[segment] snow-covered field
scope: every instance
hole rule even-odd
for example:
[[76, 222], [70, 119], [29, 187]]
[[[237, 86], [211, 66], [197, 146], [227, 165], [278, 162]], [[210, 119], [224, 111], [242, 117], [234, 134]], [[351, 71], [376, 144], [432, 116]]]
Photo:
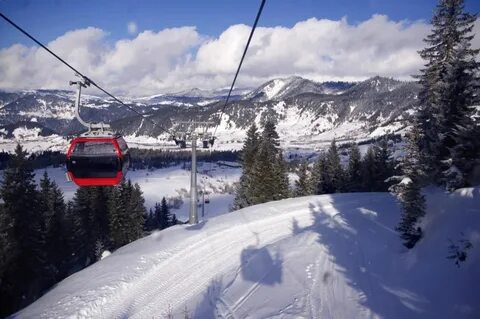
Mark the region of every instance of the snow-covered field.
[[[213, 218], [194, 226], [178, 225], [131, 243], [84, 270], [69, 277], [33, 304], [19, 312], [16, 317], [23, 318], [167, 318], [170, 313], [175, 318], [184, 318], [183, 309], [196, 318], [480, 318], [480, 298], [478, 292], [480, 277], [480, 188], [469, 188], [449, 194], [436, 190], [428, 190], [428, 215], [424, 224], [426, 236], [413, 251], [407, 251], [402, 245], [394, 228], [399, 218], [399, 207], [391, 195], [382, 193], [335, 194], [291, 199], [255, 206]], [[468, 252], [468, 259], [458, 267], [447, 259], [449, 240], [457, 242], [463, 234], [474, 246]]]
[[[152, 170], [137, 170], [128, 172], [127, 177], [134, 183], [138, 183], [142, 189], [145, 200], [145, 205], [147, 209], [151, 208], [164, 197], [173, 199], [178, 198], [182, 199], [184, 203], [177, 209], [171, 211], [176, 214], [179, 220], [187, 220], [189, 212], [190, 198], [189, 192], [190, 188], [190, 171], [185, 169], [180, 165], [168, 168]], [[239, 180], [241, 173], [241, 168], [236, 168], [214, 163], [213, 164], [200, 162], [197, 169], [198, 173], [197, 178], [197, 182], [199, 190], [205, 190], [210, 203], [205, 205], [204, 215], [208, 217], [214, 216], [228, 212], [234, 197], [230, 192], [234, 183]], [[64, 168], [47, 168], [46, 171], [51, 178], [56, 181], [64, 193], [65, 199], [71, 200], [77, 188], [75, 184], [66, 180]], [[41, 178], [45, 169], [40, 169], [35, 171], [37, 183]], [[239, 165], [235, 163], [226, 163], [229, 165]], [[198, 213], [201, 214], [201, 206]], [[198, 199], [202, 199], [201, 194]], [[187, 169], [191, 168], [187, 165]]]

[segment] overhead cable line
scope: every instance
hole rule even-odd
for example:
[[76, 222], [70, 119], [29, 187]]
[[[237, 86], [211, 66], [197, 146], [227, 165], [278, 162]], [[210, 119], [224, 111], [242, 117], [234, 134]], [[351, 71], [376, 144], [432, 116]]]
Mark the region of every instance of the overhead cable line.
[[220, 125], [222, 117], [229, 101], [234, 86], [242, 65], [250, 44], [252, 38], [258, 23], [260, 17], [264, 6], [266, 1], [267, 0], [262, 0], [253, 25], [247, 42], [237, 69], [232, 83], [226, 99], [221, 112], [220, 115], [217, 126], [216, 126], [213, 134], [213, 138], [215, 138], [215, 135], [219, 125]]
[[158, 124], [153, 120], [125, 103], [104, 89], [64, 60], [47, 47], [26, 31], [15, 23], [10, 19], [0, 12], [0, 16], [14, 27], [33, 41], [52, 55], [69, 68], [81, 77], [88, 83], [94, 86], [105, 94], [131, 111], [139, 115], [143, 118], [148, 120], [161, 130], [171, 136], [173, 136], [169, 131]]

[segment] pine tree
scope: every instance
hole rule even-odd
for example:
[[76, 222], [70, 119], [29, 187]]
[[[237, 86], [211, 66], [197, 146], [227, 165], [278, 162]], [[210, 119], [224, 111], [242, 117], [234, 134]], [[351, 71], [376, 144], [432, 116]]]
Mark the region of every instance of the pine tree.
[[479, 165], [480, 159], [479, 154], [480, 144], [478, 137], [475, 133], [478, 133], [473, 117], [473, 110], [472, 106], [480, 101], [478, 95], [480, 88], [479, 84], [480, 78], [475, 75], [475, 70], [480, 72], [479, 63], [472, 57], [468, 57], [470, 43], [464, 41], [454, 54], [454, 59], [448, 66], [446, 80], [447, 87], [445, 96], [442, 104], [446, 106], [443, 117], [445, 126], [444, 131], [446, 132], [443, 138], [443, 147], [446, 148], [445, 155], [442, 160], [442, 180], [450, 191], [460, 187], [469, 186], [469, 178], [475, 166]]
[[128, 239], [130, 243], [142, 237], [142, 230], [144, 222], [143, 216], [146, 211], [144, 204], [145, 202], [140, 186], [136, 183], [131, 188], [131, 184], [129, 180], [129, 182], [131, 189], [131, 195], [128, 208], [129, 214], [129, 235]]
[[158, 221], [159, 229], [163, 229], [167, 228], [171, 225], [172, 217], [165, 198], [164, 196], [161, 201], [160, 205], [156, 206], [157, 219]]
[[377, 179], [376, 178], [377, 166], [376, 168], [377, 163], [376, 158], [375, 146], [369, 146], [361, 164], [362, 187], [363, 191], [371, 192], [375, 191], [376, 183]]
[[352, 143], [349, 154], [349, 159], [347, 173], [348, 185], [346, 185], [346, 189], [350, 192], [357, 192], [362, 191], [362, 186], [361, 179], [362, 181], [361, 170], [361, 156], [359, 148], [356, 143]]
[[68, 256], [65, 261], [65, 266], [64, 275], [66, 276], [85, 267], [86, 251], [85, 239], [86, 237], [86, 231], [83, 227], [83, 220], [82, 216], [78, 215], [75, 210], [73, 201], [69, 201], [66, 206], [66, 211], [64, 221], [65, 237], [65, 243], [67, 247], [65, 254]]
[[4, 172], [4, 177], [0, 189], [0, 195], [3, 200], [2, 214], [5, 214], [4, 221], [13, 226], [13, 230], [10, 226], [6, 229], [12, 233], [16, 250], [11, 254], [15, 257], [10, 261], [4, 274], [0, 288], [0, 300], [7, 305], [1, 310], [2, 314], [10, 312], [26, 305], [39, 297], [46, 285], [43, 278], [48, 269], [48, 265], [44, 251], [45, 239], [43, 226], [44, 222], [42, 216], [38, 211], [38, 194], [34, 180], [34, 174], [27, 157], [21, 146], [17, 145], [8, 167]]
[[319, 156], [317, 160], [314, 164], [312, 169], [312, 173], [311, 173], [309, 182], [312, 193], [317, 195], [326, 194], [325, 185], [325, 178], [327, 174], [327, 161], [325, 156], [322, 152]]
[[324, 181], [324, 191], [327, 193], [334, 193], [343, 191], [345, 186], [344, 177], [344, 172], [340, 162], [340, 158], [338, 152], [335, 140], [333, 140], [329, 149], [327, 153], [326, 160], [326, 175]]
[[403, 181], [404, 185], [400, 198], [402, 210], [401, 220], [399, 224], [396, 228], [404, 242], [405, 246], [410, 249], [414, 247], [416, 243], [420, 240], [423, 234], [422, 228], [417, 225], [425, 214], [425, 199], [421, 192], [418, 181], [414, 178], [410, 178]]
[[177, 214], [173, 214], [172, 216], [171, 225], [173, 226], [178, 224], [178, 221], [176, 215]]
[[3, 205], [0, 205], [0, 288], [2, 285], [3, 277], [10, 264], [13, 259], [14, 261], [18, 252], [14, 236], [13, 220], [6, 214], [3, 208]]
[[412, 130], [406, 135], [407, 141], [405, 149], [406, 154], [400, 164], [402, 175], [394, 177], [398, 183], [390, 188], [396, 193], [400, 202], [402, 211], [401, 216], [401, 220], [399, 224], [396, 228], [404, 242], [404, 245], [409, 249], [414, 247], [416, 243], [423, 235], [422, 230], [418, 225], [425, 214], [425, 199], [421, 192], [422, 181], [425, 181], [426, 171], [423, 159], [423, 152], [421, 151], [422, 135], [422, 131], [418, 125], [413, 125]]
[[256, 154], [255, 161], [252, 171], [252, 175], [250, 186], [247, 195], [252, 204], [257, 204], [288, 197], [289, 193], [289, 188], [286, 164], [279, 146], [279, 138], [275, 128], [275, 124], [271, 121], [267, 121], [264, 126], [260, 144]]
[[392, 161], [390, 152], [387, 141], [383, 139], [374, 147], [375, 157], [375, 162], [374, 187], [374, 191], [383, 192], [387, 191], [390, 185], [387, 181], [394, 173], [394, 166]]
[[109, 237], [109, 233], [108, 202], [110, 198], [113, 187], [103, 186], [99, 187], [88, 187], [89, 193], [89, 203], [90, 213], [94, 222], [93, 228], [91, 231], [92, 237], [91, 248], [92, 256], [94, 256], [95, 249], [97, 246], [97, 241], [101, 241], [103, 246], [106, 247], [108, 246]]
[[45, 241], [45, 250], [47, 259], [52, 266], [51, 268], [52, 284], [64, 278], [68, 270], [66, 262], [68, 259], [68, 246], [64, 239], [67, 235], [65, 231], [65, 216], [66, 206], [63, 197], [63, 193], [55, 182], [50, 180], [45, 170], [43, 177], [40, 181], [40, 202], [39, 206], [44, 217]]
[[260, 137], [254, 122], [247, 132], [247, 136], [243, 147], [241, 152], [242, 174], [239, 182], [236, 188], [236, 192], [233, 207], [234, 211], [251, 205], [251, 199], [252, 195], [251, 186], [253, 175], [253, 166], [254, 168], [256, 154], [259, 146], [259, 141]]
[[250, 200], [253, 205], [272, 201], [276, 197], [278, 185], [275, 183], [279, 180], [275, 174], [275, 155], [272, 151], [272, 147], [268, 143], [268, 141], [262, 141], [259, 151], [258, 151], [254, 167], [252, 173], [252, 177], [251, 190], [252, 194]]
[[309, 181], [310, 181], [309, 170], [307, 161], [303, 161], [299, 166], [298, 171], [298, 180], [295, 181], [295, 193], [294, 193], [296, 197], [305, 196], [312, 194], [312, 192]]
[[113, 188], [111, 192], [108, 204], [109, 236], [110, 242], [110, 248], [114, 250], [129, 243], [129, 218], [128, 214], [130, 213], [128, 208], [131, 195], [131, 185], [124, 181], [122, 181], [119, 185]]
[[[478, 76], [479, 64], [476, 60], [479, 50], [471, 50], [472, 33], [473, 25], [476, 19], [476, 15], [465, 13], [463, 0], [441, 0], [437, 6], [432, 22], [433, 30], [425, 40], [427, 47], [420, 52], [421, 57], [426, 61], [425, 68], [421, 70], [419, 81], [421, 88], [419, 95], [420, 105], [417, 124], [422, 136], [422, 150], [425, 155], [423, 159], [427, 174], [435, 181], [450, 184], [453, 188], [467, 184], [466, 177], [472, 169], [472, 163], [477, 155], [475, 151], [474, 143], [464, 144], [464, 137], [470, 136], [476, 130], [469, 120], [473, 111], [468, 107], [478, 103]], [[460, 149], [458, 153], [455, 148]]]
[[157, 228], [154, 226], [153, 212], [151, 208], [149, 211], [145, 211], [144, 214], [143, 219], [144, 217], [144, 223], [143, 230], [148, 233]]
[[262, 134], [262, 141], [266, 142], [274, 151], [275, 153], [279, 153], [280, 147], [279, 136], [276, 130], [276, 126], [274, 122], [271, 120], [267, 120], [264, 125], [264, 126]]
[[277, 200], [284, 199], [290, 197], [289, 177], [288, 176], [287, 164], [284, 158], [283, 153], [280, 149], [276, 156], [275, 161], [274, 172], [274, 176], [276, 180], [277, 190], [276, 194], [274, 196], [273, 200]]
[[75, 193], [73, 199], [68, 215], [74, 230], [74, 236], [72, 239], [77, 246], [75, 248], [75, 254], [72, 261], [74, 264], [72, 265], [73, 269], [82, 269], [95, 261], [95, 248], [97, 239], [96, 234], [94, 231], [95, 227], [95, 219], [90, 209], [90, 191], [88, 187], [79, 187]]

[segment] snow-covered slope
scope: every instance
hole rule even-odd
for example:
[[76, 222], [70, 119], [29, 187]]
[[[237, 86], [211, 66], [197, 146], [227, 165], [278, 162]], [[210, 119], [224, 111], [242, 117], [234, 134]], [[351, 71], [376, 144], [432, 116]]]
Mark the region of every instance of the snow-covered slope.
[[319, 83], [296, 76], [292, 76], [287, 78], [279, 78], [271, 80], [265, 83], [245, 96], [244, 99], [249, 99], [258, 102], [262, 102], [270, 100], [278, 100], [305, 93], [328, 94], [338, 94], [354, 85], [353, 83], [341, 82], [329, 82]]
[[[228, 90], [223, 89], [206, 91], [198, 89], [185, 90], [176, 93], [160, 94], [143, 98], [123, 97], [123, 99], [139, 112], [148, 116], [156, 125], [112, 100], [89, 95], [83, 95], [82, 117], [89, 121], [110, 123], [114, 130], [128, 136], [129, 141], [141, 145], [145, 139], [154, 139], [153, 143], [146, 146], [159, 148], [158, 141], [173, 146], [166, 131], [174, 132], [180, 128], [174, 123], [190, 121], [194, 119], [216, 122], [222, 113], [222, 119], [217, 131], [216, 147], [222, 150], [233, 150], [239, 148], [249, 126], [255, 121], [259, 126], [267, 119], [277, 122], [282, 143], [285, 148], [318, 149], [329, 143], [334, 136], [338, 140], [367, 139], [391, 132], [400, 133], [405, 129], [408, 118], [417, 102], [418, 85], [413, 82], [405, 82], [379, 77], [374, 77], [359, 83], [331, 82], [319, 83], [296, 76], [287, 78], [279, 78], [269, 81], [247, 94], [242, 90], [235, 90], [228, 106], [224, 110], [224, 101]], [[33, 90], [18, 92], [0, 92], [0, 128], [10, 132], [28, 122], [32, 122], [61, 136], [71, 136], [85, 129], [74, 118], [73, 98], [75, 92], [52, 90]], [[9, 138], [3, 140], [14, 145], [21, 140]]]
[[[430, 191], [428, 217], [425, 222], [426, 237], [411, 251], [407, 251], [401, 244], [394, 228], [398, 221], [399, 209], [393, 197], [385, 193], [343, 194], [304, 197], [259, 205], [214, 218], [194, 226], [176, 226], [134, 242], [84, 270], [69, 277], [33, 304], [16, 314], [18, 318], [162, 318], [172, 314], [174, 318], [183, 318], [184, 307], [195, 318], [480, 318], [480, 306], [477, 287], [480, 280], [480, 188], [462, 189], [451, 196], [438, 191]], [[462, 232], [473, 244], [466, 261], [459, 267], [447, 259], [449, 240], [457, 241]]]

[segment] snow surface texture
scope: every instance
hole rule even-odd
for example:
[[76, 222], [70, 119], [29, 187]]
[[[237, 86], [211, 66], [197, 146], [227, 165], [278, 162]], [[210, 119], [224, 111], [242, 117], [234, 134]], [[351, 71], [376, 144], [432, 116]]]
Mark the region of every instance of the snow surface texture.
[[[20, 318], [163, 318], [169, 314], [182, 319], [184, 307], [195, 318], [480, 318], [478, 287], [480, 280], [480, 188], [469, 188], [449, 195], [439, 191], [430, 191], [428, 197], [429, 206], [428, 217], [425, 222], [426, 236], [412, 252], [404, 249], [393, 227], [398, 223], [399, 209], [393, 197], [386, 193], [368, 193], [325, 195], [291, 199], [259, 205], [220, 216], [194, 226], [178, 225], [131, 243], [84, 270], [69, 277], [33, 304], [15, 315]], [[458, 267], [448, 258], [448, 239], [457, 241], [461, 233], [474, 244], [466, 260]]]

